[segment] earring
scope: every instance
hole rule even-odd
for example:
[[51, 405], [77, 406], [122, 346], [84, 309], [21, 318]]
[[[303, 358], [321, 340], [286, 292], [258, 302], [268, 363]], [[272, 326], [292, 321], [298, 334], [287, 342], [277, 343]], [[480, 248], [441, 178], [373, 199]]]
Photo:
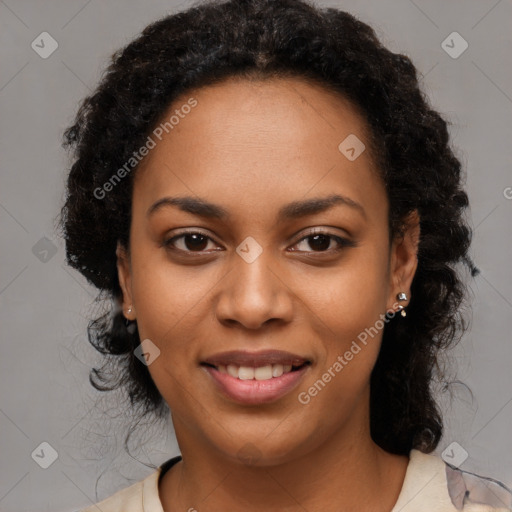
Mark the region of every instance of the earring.
[[[397, 299], [400, 301], [407, 301], [408, 299], [407, 295], [405, 292], [401, 292], [397, 294]], [[402, 317], [404, 317], [406, 316], [406, 312], [404, 306], [402, 305], [398, 305], [399, 310]]]
[[[127, 318], [125, 318], [125, 324], [127, 329], [130, 334], [134, 334], [136, 327], [136, 322]], [[128, 307], [126, 311], [126, 315], [131, 314], [133, 310], [131, 305], [130, 307]]]

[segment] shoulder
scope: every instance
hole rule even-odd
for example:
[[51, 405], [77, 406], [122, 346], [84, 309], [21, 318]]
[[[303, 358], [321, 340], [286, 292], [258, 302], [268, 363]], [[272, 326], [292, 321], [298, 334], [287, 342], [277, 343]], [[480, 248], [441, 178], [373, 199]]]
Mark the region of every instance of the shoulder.
[[143, 512], [147, 511], [156, 512], [163, 512], [158, 493], [158, 478], [162, 468], [159, 468], [144, 479], [133, 484], [119, 491], [107, 498], [81, 511], [82, 512], [97, 512], [101, 509], [101, 512]]
[[436, 512], [499, 512], [512, 510], [512, 492], [503, 484], [499, 481], [467, 472], [448, 464], [440, 457], [434, 454], [428, 454], [412, 449], [409, 456], [410, 460], [398, 500], [392, 512], [419, 512], [436, 510]]
[[159, 495], [159, 478], [173, 466], [181, 460], [181, 455], [177, 455], [168, 460], [163, 463], [144, 479], [120, 490], [106, 499], [80, 511], [82, 512], [164, 512]]
[[473, 511], [500, 511], [504, 510], [508, 511], [512, 510], [512, 490], [508, 488], [505, 484], [495, 479], [463, 470], [446, 463], [446, 467], [447, 485], [453, 500], [456, 505], [464, 510]]

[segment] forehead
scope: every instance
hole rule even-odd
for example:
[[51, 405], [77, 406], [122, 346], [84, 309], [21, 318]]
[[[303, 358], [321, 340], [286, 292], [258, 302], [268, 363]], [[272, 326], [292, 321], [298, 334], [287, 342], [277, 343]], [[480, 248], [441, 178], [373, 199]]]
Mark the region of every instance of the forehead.
[[151, 134], [155, 144], [136, 173], [135, 188], [146, 201], [157, 200], [161, 195], [183, 193], [187, 195], [214, 196], [235, 204], [242, 199], [245, 204], [280, 201], [286, 196], [291, 200], [308, 195], [318, 196], [325, 192], [338, 192], [352, 197], [359, 202], [376, 200], [378, 195], [382, 196], [383, 189], [370, 152], [369, 130], [365, 120], [351, 103], [341, 95], [306, 80], [295, 78], [284, 78], [257, 80], [231, 78], [219, 84], [192, 90], [178, 97], [166, 111]]

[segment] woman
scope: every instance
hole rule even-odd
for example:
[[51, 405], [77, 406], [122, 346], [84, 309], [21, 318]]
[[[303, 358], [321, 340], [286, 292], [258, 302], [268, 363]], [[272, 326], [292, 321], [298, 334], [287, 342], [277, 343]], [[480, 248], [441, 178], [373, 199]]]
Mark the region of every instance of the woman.
[[467, 255], [472, 233], [462, 217], [469, 202], [461, 184], [461, 165], [450, 149], [446, 122], [429, 105], [417, 85], [416, 70], [408, 58], [383, 48], [370, 27], [346, 13], [294, 0], [248, 0], [206, 3], [150, 24], [139, 38], [117, 53], [96, 92], [85, 99], [64, 141], [75, 150], [62, 217], [68, 262], [112, 300], [112, 312], [91, 323], [90, 340], [115, 368], [113, 385], [104, 369], [94, 370], [98, 390], [124, 386], [134, 406], [160, 417], [170, 410], [181, 455], [164, 463], [148, 477], [96, 505], [103, 512], [340, 510], [403, 511], [508, 510], [511, 495], [499, 484], [468, 475], [431, 454], [442, 436], [442, 420], [430, 388], [440, 352], [458, 339], [466, 327], [460, 312], [466, 293], [457, 265], [461, 263], [478, 272]]

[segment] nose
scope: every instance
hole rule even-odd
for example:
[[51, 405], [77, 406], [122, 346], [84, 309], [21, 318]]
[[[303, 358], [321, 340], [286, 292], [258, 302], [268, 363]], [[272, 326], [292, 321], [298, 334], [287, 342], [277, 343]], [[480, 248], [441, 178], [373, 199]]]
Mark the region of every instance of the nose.
[[228, 273], [221, 281], [215, 308], [217, 319], [222, 323], [229, 326], [240, 325], [247, 329], [255, 330], [260, 328], [265, 324], [290, 322], [293, 315], [293, 293], [284, 273], [280, 270], [280, 266], [269, 256], [264, 252], [254, 261], [248, 262], [235, 253]]

